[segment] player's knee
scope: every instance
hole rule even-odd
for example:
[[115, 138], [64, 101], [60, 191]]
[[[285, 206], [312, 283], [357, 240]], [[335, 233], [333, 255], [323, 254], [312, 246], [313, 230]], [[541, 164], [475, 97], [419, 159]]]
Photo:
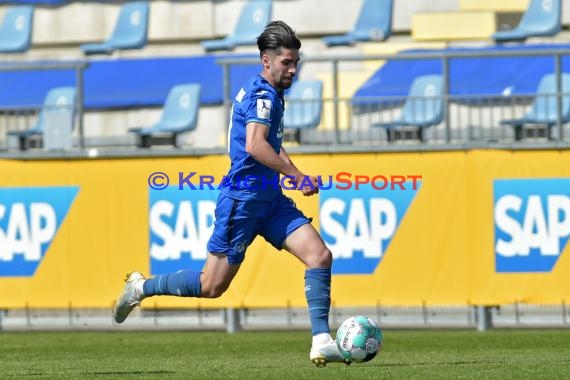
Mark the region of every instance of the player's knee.
[[218, 298], [224, 294], [224, 293], [227, 289], [227, 287], [219, 285], [215, 286], [210, 286], [202, 287], [201, 296], [203, 298]]
[[331, 267], [332, 263], [332, 253], [327, 247], [323, 245], [323, 247], [318, 250], [312, 255], [309, 263], [308, 264], [309, 267], [318, 268], [326, 268]]
[[203, 291], [201, 295], [202, 298], [218, 298], [225, 292], [220, 290], [214, 289], [211, 290]]

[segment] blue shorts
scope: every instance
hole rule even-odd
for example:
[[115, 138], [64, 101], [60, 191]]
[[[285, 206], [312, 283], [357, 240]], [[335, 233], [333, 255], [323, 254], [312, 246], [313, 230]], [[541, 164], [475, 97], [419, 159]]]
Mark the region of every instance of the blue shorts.
[[258, 234], [278, 249], [282, 249], [285, 239], [294, 231], [301, 226], [312, 221], [297, 209], [293, 201], [281, 193], [271, 201], [239, 201], [220, 194], [218, 198], [215, 213], [214, 231], [207, 245], [208, 251], [212, 253], [223, 253], [227, 255], [228, 261], [232, 266], [243, 262], [246, 249]]

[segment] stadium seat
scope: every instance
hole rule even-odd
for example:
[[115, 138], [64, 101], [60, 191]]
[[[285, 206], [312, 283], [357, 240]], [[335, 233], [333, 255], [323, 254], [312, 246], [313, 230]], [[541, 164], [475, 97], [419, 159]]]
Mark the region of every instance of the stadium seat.
[[499, 31], [493, 34], [492, 37], [497, 43], [510, 42], [510, 41], [519, 42], [525, 41], [528, 37], [556, 36], [561, 30], [561, 0], [531, 0], [528, 8], [523, 15], [518, 25], [513, 30]]
[[287, 97], [287, 102], [283, 122], [286, 133], [292, 131], [294, 136], [293, 140], [300, 143], [300, 135], [301, 129], [314, 128], [320, 124], [321, 120], [323, 104], [322, 98], [323, 90], [323, 85], [321, 80], [298, 80], [292, 86]]
[[272, 0], [249, 0], [243, 8], [236, 26], [233, 33], [222, 39], [214, 40], [202, 41], [201, 45], [208, 52], [223, 50], [231, 50], [238, 46], [242, 46], [255, 45], [257, 37], [261, 34], [266, 24], [271, 21], [272, 9]]
[[138, 49], [145, 47], [147, 43], [149, 10], [149, 3], [146, 1], [137, 1], [135, 2], [127, 2], [122, 6], [112, 34], [106, 41], [99, 43], [84, 44], [80, 46], [81, 50], [87, 55], [98, 54], [112, 54], [115, 50]]
[[383, 41], [390, 37], [392, 32], [392, 18], [393, 0], [364, 0], [359, 16], [353, 30], [343, 35], [335, 36], [326, 36], [322, 39], [328, 47], [335, 46], [351, 45], [360, 41]]
[[45, 131], [53, 127], [52, 123], [62, 123], [71, 132], [74, 126], [74, 119], [76, 107], [76, 87], [58, 87], [52, 89], [47, 93], [35, 124], [31, 128], [21, 131], [7, 131], [8, 139], [16, 140], [16, 144], [8, 144], [12, 147], [17, 147], [21, 150], [26, 150], [33, 146], [42, 146], [41, 141]]
[[170, 90], [164, 105], [161, 116], [159, 121], [150, 127], [140, 128], [132, 128], [128, 131], [135, 133], [137, 139], [136, 146], [146, 148], [152, 145], [166, 143], [177, 147], [177, 136], [182, 133], [196, 130], [198, 117], [200, 101], [200, 92], [201, 86], [198, 84], [181, 84], [175, 86]]
[[0, 27], [0, 53], [18, 53], [25, 52], [30, 49], [31, 44], [33, 25], [33, 6], [24, 5], [22, 6], [16, 6], [8, 8], [4, 16], [2, 24]]
[[375, 123], [370, 126], [375, 127], [382, 127], [386, 129], [389, 143], [402, 137], [406, 139], [406, 132], [412, 132], [412, 138], [416, 138], [423, 142], [423, 130], [428, 127], [441, 123], [443, 119], [443, 80], [441, 75], [426, 75], [415, 78], [411, 86], [403, 106], [401, 114], [399, 118], [391, 122], [383, 123]]
[[[557, 86], [557, 79], [556, 74], [547, 74], [541, 79], [533, 102], [528, 112], [521, 119], [509, 119], [501, 121], [500, 125], [509, 125], [514, 128], [516, 140], [523, 140], [523, 130], [541, 128], [546, 130], [546, 138], [551, 139], [551, 127], [557, 125], [558, 111]], [[570, 74], [562, 74], [561, 82], [562, 102], [561, 122], [564, 124], [570, 121]]]

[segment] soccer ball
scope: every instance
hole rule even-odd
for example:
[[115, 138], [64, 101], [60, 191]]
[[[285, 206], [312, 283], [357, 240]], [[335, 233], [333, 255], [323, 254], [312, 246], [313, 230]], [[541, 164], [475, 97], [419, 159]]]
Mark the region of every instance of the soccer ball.
[[383, 341], [383, 334], [378, 324], [373, 320], [365, 316], [355, 316], [347, 319], [342, 323], [337, 332], [336, 338], [336, 342], [339, 349], [344, 358], [351, 362], [361, 363], [366, 362], [372, 359], [378, 354], [382, 347]]

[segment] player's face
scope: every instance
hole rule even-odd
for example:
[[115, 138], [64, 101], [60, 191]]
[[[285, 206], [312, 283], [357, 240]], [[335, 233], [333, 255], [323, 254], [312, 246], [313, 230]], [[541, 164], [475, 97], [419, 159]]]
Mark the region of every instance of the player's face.
[[279, 54], [275, 55], [272, 54], [268, 56], [266, 62], [265, 60], [267, 73], [269, 77], [268, 79], [274, 87], [281, 89], [286, 89], [290, 87], [297, 70], [297, 66], [299, 61], [299, 53], [298, 49], [290, 49], [282, 48]]

